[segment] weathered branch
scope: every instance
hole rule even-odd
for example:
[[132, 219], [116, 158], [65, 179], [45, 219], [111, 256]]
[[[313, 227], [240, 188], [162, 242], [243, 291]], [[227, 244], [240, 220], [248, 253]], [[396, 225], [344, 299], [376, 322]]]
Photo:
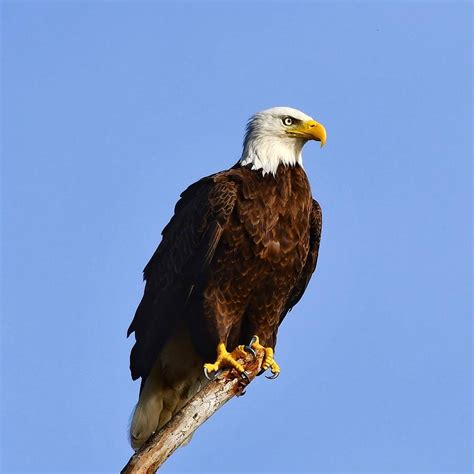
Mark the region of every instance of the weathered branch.
[[[247, 384], [243, 384], [243, 379], [233, 370], [223, 372], [214, 380], [203, 387], [163, 428], [154, 434], [150, 438], [131, 458], [120, 474], [153, 474], [171, 456], [176, 449], [183, 445], [194, 432], [201, 425], [221, 407], [234, 396], [241, 395]], [[249, 355], [243, 363], [250, 383], [260, 370], [264, 354], [263, 351], [258, 351], [255, 359]]]

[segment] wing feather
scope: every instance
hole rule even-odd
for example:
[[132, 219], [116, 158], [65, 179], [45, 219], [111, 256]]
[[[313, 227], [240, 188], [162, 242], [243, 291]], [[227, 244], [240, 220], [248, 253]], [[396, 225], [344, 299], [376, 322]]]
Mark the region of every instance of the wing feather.
[[162, 233], [162, 241], [144, 270], [145, 290], [127, 334], [135, 333], [136, 342], [131, 352], [130, 365], [133, 380], [139, 377], [146, 378], [163, 346], [179, 322], [186, 303], [195, 285], [199, 283], [204, 276], [217, 248], [225, 226], [233, 210], [237, 194], [237, 185], [218, 174], [203, 179], [195, 183], [183, 192], [175, 207], [175, 213]]
[[285, 308], [280, 317], [280, 324], [291, 309], [299, 302], [303, 295], [316, 268], [318, 257], [322, 227], [322, 212], [318, 202], [313, 199], [313, 202], [310, 219], [310, 239], [308, 255], [304, 266], [299, 278], [296, 283], [287, 301]]

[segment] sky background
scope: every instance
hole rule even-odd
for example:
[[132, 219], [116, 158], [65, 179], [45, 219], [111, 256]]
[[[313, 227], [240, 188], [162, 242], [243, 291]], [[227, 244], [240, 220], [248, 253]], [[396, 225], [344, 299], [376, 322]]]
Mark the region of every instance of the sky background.
[[198, 178], [233, 165], [239, 157], [245, 121], [255, 111], [282, 104], [302, 109], [326, 126], [328, 139], [325, 149], [309, 143], [304, 150], [305, 167], [325, 218], [318, 270], [304, 297], [281, 327], [276, 355], [283, 372], [277, 381], [257, 379], [244, 398], [232, 400], [198, 431], [191, 443], [169, 459], [162, 472], [471, 472], [471, 142], [471, 5], [467, 2], [321, 2], [38, 2], [3, 2], [2, 15], [2, 228], [2, 472], [118, 472], [132, 454], [127, 441], [128, 422], [140, 387], [129, 378], [128, 359], [132, 341], [124, 337], [142, 293], [141, 272], [158, 243], [180, 192]]

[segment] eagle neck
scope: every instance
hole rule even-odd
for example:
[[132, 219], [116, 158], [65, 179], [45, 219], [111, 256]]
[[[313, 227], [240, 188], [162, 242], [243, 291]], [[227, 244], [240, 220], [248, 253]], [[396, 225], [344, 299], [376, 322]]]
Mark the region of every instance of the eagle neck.
[[305, 140], [291, 137], [273, 137], [254, 135], [250, 134], [245, 139], [242, 155], [239, 161], [239, 165], [249, 167], [253, 170], [261, 170], [263, 176], [270, 174], [275, 176], [280, 165], [291, 167], [298, 165], [303, 167], [302, 150]]

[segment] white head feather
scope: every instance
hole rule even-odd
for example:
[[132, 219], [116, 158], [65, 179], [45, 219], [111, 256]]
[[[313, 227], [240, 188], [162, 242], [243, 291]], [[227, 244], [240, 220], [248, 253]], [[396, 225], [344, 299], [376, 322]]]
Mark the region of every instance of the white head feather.
[[284, 123], [285, 118], [289, 117], [304, 122], [311, 121], [311, 117], [296, 109], [285, 107], [275, 107], [256, 113], [248, 122], [243, 145], [243, 151], [239, 162], [242, 166], [251, 165], [252, 170], [262, 170], [263, 175], [270, 173], [275, 175], [279, 165], [293, 166], [298, 165], [303, 167], [302, 156], [302, 148], [309, 139], [299, 136], [289, 136], [288, 128]]

